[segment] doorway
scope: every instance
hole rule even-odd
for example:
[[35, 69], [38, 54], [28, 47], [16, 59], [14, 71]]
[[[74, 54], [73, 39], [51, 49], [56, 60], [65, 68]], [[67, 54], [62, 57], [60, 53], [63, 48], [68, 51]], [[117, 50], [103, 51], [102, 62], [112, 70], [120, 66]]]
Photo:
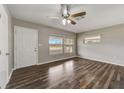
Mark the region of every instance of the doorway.
[[17, 70], [17, 68], [21, 68], [29, 66], [36, 65], [38, 62], [38, 30], [24, 27], [16, 26], [14, 26], [14, 50], [15, 48], [14, 54], [15, 52], [14, 57], [15, 57], [14, 59], [15, 63], [14, 61], [14, 66]]

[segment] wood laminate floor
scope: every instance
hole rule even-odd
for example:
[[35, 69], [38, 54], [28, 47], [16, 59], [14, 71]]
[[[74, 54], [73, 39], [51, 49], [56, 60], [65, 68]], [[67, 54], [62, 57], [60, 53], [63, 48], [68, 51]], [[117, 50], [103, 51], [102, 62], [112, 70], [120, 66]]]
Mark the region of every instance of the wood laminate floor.
[[15, 88], [24, 89], [44, 89], [48, 88], [57, 89], [81, 89], [79, 88], [86, 89], [93, 89], [91, 88], [98, 89], [113, 89], [124, 88], [124, 67], [114, 65], [90, 60], [78, 58], [72, 58], [74, 59], [65, 60], [47, 64], [43, 65], [32, 66], [15, 70], [13, 73], [9, 83], [8, 83], [6, 88], [12, 88], [17, 89]]

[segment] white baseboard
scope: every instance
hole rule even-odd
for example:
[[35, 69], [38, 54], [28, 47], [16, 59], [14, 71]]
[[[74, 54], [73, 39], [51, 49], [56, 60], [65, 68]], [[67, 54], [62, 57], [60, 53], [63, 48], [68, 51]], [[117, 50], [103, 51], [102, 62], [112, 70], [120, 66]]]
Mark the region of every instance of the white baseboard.
[[87, 59], [97, 61], [103, 63], [114, 64], [112, 65], [124, 66], [123, 64], [120, 64], [114, 63], [110, 61], [106, 61], [101, 59], [102, 60], [98, 59], [97, 59], [86, 57], [76, 56], [80, 58]]
[[6, 84], [3, 88], [5, 89], [7, 84], [8, 84], [10, 80], [14, 70], [14, 67], [11, 71]]
[[42, 62], [43, 63], [39, 63], [36, 65], [41, 65], [54, 62], [57, 61], [68, 59], [73, 58], [78, 56], [70, 56], [72, 57], [68, 57], [55, 60]]
[[9, 82], [13, 73], [14, 69], [12, 69], [8, 79]]

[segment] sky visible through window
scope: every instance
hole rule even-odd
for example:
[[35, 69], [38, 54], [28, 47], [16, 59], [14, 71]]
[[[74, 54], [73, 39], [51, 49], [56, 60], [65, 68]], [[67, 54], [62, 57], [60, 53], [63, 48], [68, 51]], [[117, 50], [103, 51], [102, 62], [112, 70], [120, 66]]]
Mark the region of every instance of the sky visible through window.
[[49, 40], [49, 44], [62, 44], [62, 39], [56, 38], [50, 38]]

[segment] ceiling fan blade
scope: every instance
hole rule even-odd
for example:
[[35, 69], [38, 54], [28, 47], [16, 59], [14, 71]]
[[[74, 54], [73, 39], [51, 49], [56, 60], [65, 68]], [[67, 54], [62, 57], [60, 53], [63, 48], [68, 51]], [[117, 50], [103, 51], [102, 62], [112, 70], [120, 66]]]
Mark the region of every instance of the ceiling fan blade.
[[76, 21], [75, 23], [74, 18], [70, 17], [66, 18], [71, 21], [69, 22], [74, 25], [76, 24]]
[[71, 20], [70, 19], [71, 23], [71, 24], [75, 25], [77, 23], [75, 21]]
[[57, 16], [48, 16], [49, 19], [59, 19], [59, 17]]
[[77, 17], [86, 15], [86, 12], [79, 12], [81, 13], [76, 13], [71, 15], [71, 17]]

